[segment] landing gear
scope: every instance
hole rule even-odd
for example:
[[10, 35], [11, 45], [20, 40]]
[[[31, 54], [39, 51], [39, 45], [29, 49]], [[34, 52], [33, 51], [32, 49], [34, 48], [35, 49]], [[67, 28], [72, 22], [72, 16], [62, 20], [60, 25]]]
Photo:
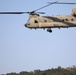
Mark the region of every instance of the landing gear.
[[52, 33], [52, 30], [51, 29], [47, 29], [47, 33], [48, 32]]

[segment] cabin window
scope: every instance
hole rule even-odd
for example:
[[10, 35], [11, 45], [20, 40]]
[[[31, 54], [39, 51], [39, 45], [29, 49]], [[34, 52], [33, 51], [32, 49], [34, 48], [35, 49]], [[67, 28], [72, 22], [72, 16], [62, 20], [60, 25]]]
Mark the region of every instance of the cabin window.
[[72, 22], [74, 19], [71, 19]]
[[61, 20], [64, 21], [64, 20], [65, 19]]
[[68, 21], [68, 19], [65, 19], [65, 21]]
[[44, 20], [44, 22], [47, 22], [47, 20]]
[[33, 22], [38, 23], [38, 21], [36, 20]]

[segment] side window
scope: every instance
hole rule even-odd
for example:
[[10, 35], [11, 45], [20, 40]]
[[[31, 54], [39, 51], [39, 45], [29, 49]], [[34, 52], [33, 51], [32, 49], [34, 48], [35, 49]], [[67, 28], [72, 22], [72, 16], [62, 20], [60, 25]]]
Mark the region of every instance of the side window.
[[62, 21], [64, 22], [64, 18]]
[[47, 22], [47, 20], [44, 20], [44, 22]]
[[67, 19], [65, 19], [65, 21], [70, 21]]
[[74, 21], [74, 19], [71, 19], [71, 21]]
[[38, 23], [37, 19], [36, 21], [35, 19], [34, 23]]

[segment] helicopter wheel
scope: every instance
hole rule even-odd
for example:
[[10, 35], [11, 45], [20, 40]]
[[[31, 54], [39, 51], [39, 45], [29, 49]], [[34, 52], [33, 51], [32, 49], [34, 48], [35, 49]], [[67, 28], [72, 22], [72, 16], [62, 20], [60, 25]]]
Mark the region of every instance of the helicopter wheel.
[[51, 29], [47, 29], [47, 33], [48, 32], [52, 33], [52, 30]]

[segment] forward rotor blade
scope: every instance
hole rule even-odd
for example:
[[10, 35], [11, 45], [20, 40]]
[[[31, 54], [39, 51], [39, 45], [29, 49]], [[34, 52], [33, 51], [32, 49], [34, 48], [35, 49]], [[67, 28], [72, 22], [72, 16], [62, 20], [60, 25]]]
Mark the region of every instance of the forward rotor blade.
[[0, 14], [21, 14], [28, 13], [30, 12], [0, 12]]
[[[0, 12], [0, 14], [22, 14], [27, 13], [28, 14], [35, 13], [33, 12]], [[35, 12], [41, 14], [46, 14], [43, 12]]]
[[[54, 4], [76, 4], [76, 3], [72, 3], [62, 2], [58, 2]], [[51, 4], [53, 2], [48, 2], [48, 4]]]
[[45, 14], [45, 12], [44, 12], [36, 12], [34, 13]]
[[56, 4], [58, 1], [54, 2], [52, 2], [47, 5], [44, 6], [33, 11], [34, 12], [35, 12], [44, 8], [53, 4]]

